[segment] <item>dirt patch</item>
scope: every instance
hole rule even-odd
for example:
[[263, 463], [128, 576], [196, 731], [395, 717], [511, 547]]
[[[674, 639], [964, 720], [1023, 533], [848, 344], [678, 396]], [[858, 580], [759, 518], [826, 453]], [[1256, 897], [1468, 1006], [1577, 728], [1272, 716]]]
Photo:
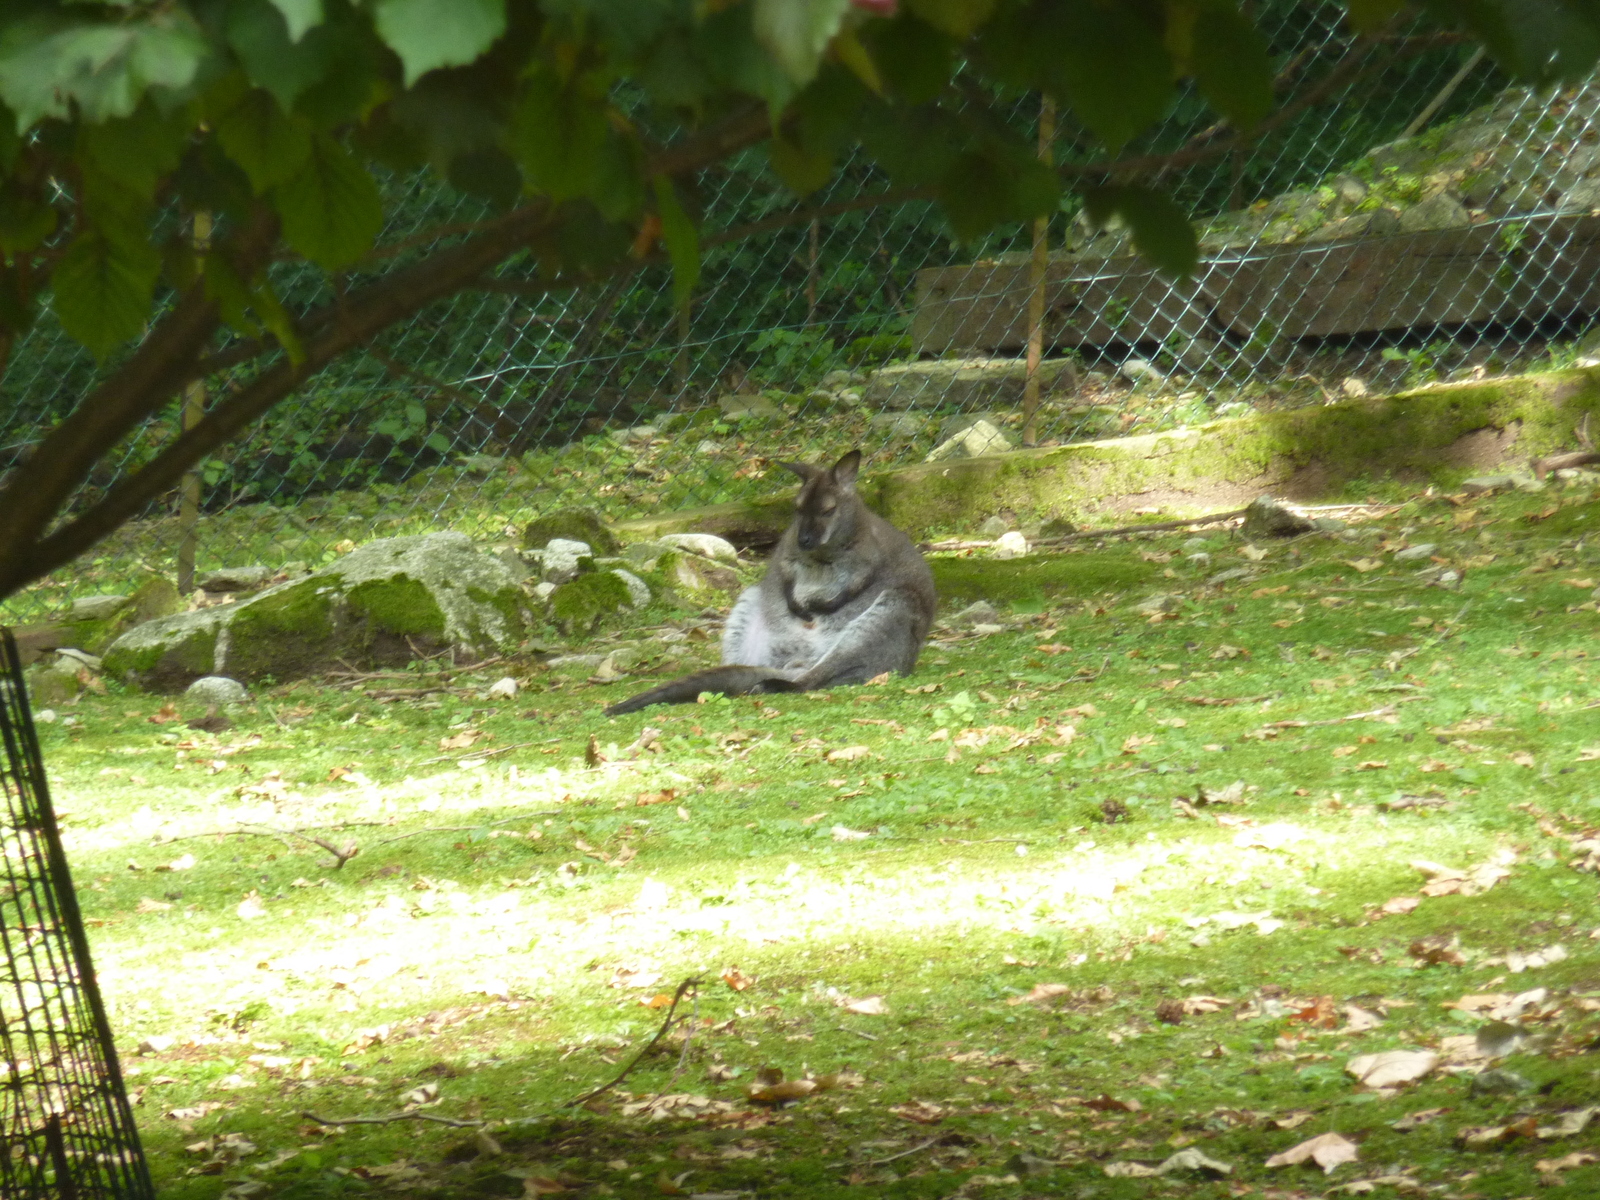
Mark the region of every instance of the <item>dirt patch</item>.
[[1106, 496], [1095, 506], [1097, 511], [1129, 515], [1143, 509], [1157, 508], [1164, 512], [1176, 512], [1187, 515], [1196, 510], [1228, 511], [1243, 508], [1263, 493], [1276, 494], [1280, 489], [1264, 476], [1254, 481], [1243, 483], [1222, 480], [1204, 483], [1188, 489], [1157, 488], [1139, 492]]
[[1516, 421], [1503, 428], [1482, 428], [1463, 435], [1439, 452], [1439, 460], [1448, 466], [1466, 469], [1488, 469], [1500, 467], [1513, 456], [1513, 449], [1521, 433], [1521, 421]]

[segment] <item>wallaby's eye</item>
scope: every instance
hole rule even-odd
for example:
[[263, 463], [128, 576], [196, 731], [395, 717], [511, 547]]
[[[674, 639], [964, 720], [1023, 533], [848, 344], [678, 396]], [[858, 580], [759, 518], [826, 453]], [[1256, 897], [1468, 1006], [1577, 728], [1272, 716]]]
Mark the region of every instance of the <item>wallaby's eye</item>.
[[819, 510], [823, 516], [831, 515], [836, 509], [836, 504], [832, 502], [822, 504]]

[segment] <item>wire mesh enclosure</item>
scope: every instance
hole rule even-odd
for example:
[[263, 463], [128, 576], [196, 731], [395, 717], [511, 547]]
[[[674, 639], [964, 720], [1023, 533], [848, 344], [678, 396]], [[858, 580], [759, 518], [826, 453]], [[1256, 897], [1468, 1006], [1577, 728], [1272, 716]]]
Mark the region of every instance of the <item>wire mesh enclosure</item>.
[[154, 1195], [96, 983], [83, 926], [59, 837], [24, 688], [19, 655], [11, 632], [0, 627], [0, 739], [5, 744], [0, 779], [5, 806], [0, 815], [0, 1195], [7, 1200], [143, 1200]]
[[[1460, 36], [1420, 22], [1361, 39], [1344, 24], [1344, 5], [1314, 0], [1262, 0], [1253, 7], [1277, 65], [1277, 110], [1252, 137], [1239, 138], [1191, 91], [1118, 160], [1116, 175], [1164, 188], [1195, 217], [1203, 258], [1197, 275], [1175, 284], [1137, 258], [1124, 230], [1090, 228], [1072, 191], [1038, 234], [1017, 225], [959, 246], [930, 201], [887, 202], [892, 145], [862, 147], [820, 192], [799, 201], [775, 179], [759, 149], [702, 173], [695, 196], [705, 263], [690, 306], [675, 307], [665, 267], [646, 266], [565, 295], [544, 292], [531, 262], [516, 262], [333, 365], [88, 560], [8, 602], [5, 611], [29, 620], [81, 594], [123, 590], [135, 569], [174, 575], [185, 591], [207, 567], [320, 565], [342, 544], [448, 526], [490, 541], [577, 494], [615, 520], [770, 491], [761, 458], [860, 444], [879, 468], [935, 453], [960, 417], [984, 413], [1016, 444], [1062, 442], [1160, 430], [1257, 409], [1318, 403], [1416, 383], [1566, 364], [1600, 307], [1600, 91], [1590, 86], [1536, 94], [1507, 82]], [[0, 377], [0, 471], [19, 459], [96, 379], [96, 367], [45, 314]], [[374, 257], [352, 283], [412, 264], [488, 211], [482, 203], [419, 176], [387, 182], [388, 223]], [[77, 503], [89, 504], [171, 441], [196, 393], [145, 426], [83, 486]], [[1041, 100], [969, 85], [961, 94], [973, 117], [1037, 138]], [[1104, 179], [1108, 160], [1087, 133], [1064, 118], [1047, 151], [1068, 181]], [[1042, 393], [1035, 419], [1023, 428], [1024, 360], [1034, 293], [1041, 292]], [[274, 282], [291, 311], [328, 301], [330, 283], [316, 271], [285, 265]], [[249, 381], [223, 372], [205, 385], [215, 395]]]

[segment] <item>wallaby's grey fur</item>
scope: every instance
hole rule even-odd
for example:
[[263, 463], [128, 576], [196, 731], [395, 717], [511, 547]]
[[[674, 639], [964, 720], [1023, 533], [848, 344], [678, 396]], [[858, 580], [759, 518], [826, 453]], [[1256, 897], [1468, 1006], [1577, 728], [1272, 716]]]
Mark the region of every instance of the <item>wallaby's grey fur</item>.
[[723, 628], [722, 666], [687, 676], [612, 705], [605, 712], [613, 717], [659, 703], [686, 703], [706, 691], [732, 695], [813, 690], [840, 684], [859, 684], [887, 671], [909, 673], [914, 667], [934, 618], [936, 595], [931, 572], [918, 550], [904, 534], [867, 508], [854, 490], [862, 455], [851, 450], [829, 470], [805, 464], [780, 464], [802, 478], [795, 519], [780, 539], [764, 578], [741, 595]]

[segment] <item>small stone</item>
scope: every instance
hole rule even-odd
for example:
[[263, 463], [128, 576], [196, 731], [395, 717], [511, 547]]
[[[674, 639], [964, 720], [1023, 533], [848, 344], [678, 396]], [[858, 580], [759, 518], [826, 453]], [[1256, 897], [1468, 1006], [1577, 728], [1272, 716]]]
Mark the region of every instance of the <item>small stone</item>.
[[1523, 474], [1513, 475], [1513, 484], [1517, 491], [1528, 493], [1538, 493], [1547, 490], [1547, 483], [1531, 475]]
[[1142, 383], [1160, 387], [1167, 382], [1167, 376], [1146, 359], [1133, 357], [1124, 361], [1118, 368], [1118, 373], [1122, 378], [1136, 386]]
[[587, 543], [558, 538], [551, 540], [544, 548], [541, 565], [543, 580], [561, 585], [573, 579], [580, 573], [580, 559], [593, 557], [593, 550]]
[[243, 703], [248, 700], [248, 692], [240, 682], [226, 676], [210, 675], [195, 679], [184, 692], [186, 697], [209, 706], [221, 707], [225, 705]]
[[1330, 184], [1341, 202], [1347, 205], [1353, 206], [1360, 203], [1368, 195], [1368, 188], [1359, 178], [1348, 174], [1341, 174], [1333, 179]]
[[1338, 533], [1348, 528], [1347, 523], [1338, 518], [1326, 516], [1312, 518], [1312, 525], [1316, 531], [1326, 533]]
[[998, 619], [998, 612], [988, 601], [977, 601], [950, 618], [950, 622], [954, 625], [994, 624]]
[[717, 403], [724, 417], [733, 420], [744, 418], [774, 419], [784, 415], [783, 410], [771, 400], [759, 394], [740, 394], [724, 396], [718, 399]]
[[459, 465], [465, 473], [478, 476], [488, 476], [505, 471], [510, 460], [500, 456], [478, 453], [463, 456], [459, 461]]
[[1470, 1091], [1475, 1095], [1512, 1094], [1531, 1090], [1535, 1085], [1525, 1077], [1515, 1072], [1501, 1068], [1493, 1068], [1482, 1071], [1473, 1078]]
[[485, 694], [485, 699], [508, 699], [516, 697], [519, 687], [518, 681], [514, 677], [505, 676], [490, 685]]
[[1194, 568], [1202, 570], [1207, 569], [1212, 565], [1212, 554], [1203, 551], [1190, 554], [1186, 556], [1186, 561], [1191, 564]]
[[715, 560], [732, 564], [737, 562], [738, 551], [732, 543], [714, 534], [700, 533], [675, 533], [663, 535], [657, 540], [664, 545]]
[[993, 539], [1001, 536], [1011, 528], [1010, 524], [1004, 519], [996, 515], [988, 518], [979, 526], [978, 531], [980, 536]]
[[999, 429], [987, 421], [978, 421], [964, 432], [941, 443], [924, 460], [930, 462], [959, 457], [979, 457], [983, 455], [1005, 453], [1011, 449], [1011, 443]]
[[1340, 390], [1346, 398], [1357, 399], [1370, 395], [1370, 390], [1367, 383], [1358, 376], [1347, 376], [1340, 382]]
[[1027, 540], [1023, 534], [1014, 530], [1002, 534], [994, 543], [993, 548], [996, 558], [1003, 559], [1026, 556], [1029, 552], [1030, 548]]
[[1172, 594], [1156, 594], [1132, 606], [1132, 611], [1139, 614], [1148, 616], [1176, 612], [1182, 606], [1182, 598]]
[[1460, 572], [1454, 569], [1447, 569], [1441, 573], [1432, 585], [1448, 590], [1459, 590], [1462, 582], [1462, 576]]
[[1184, 541], [1181, 548], [1187, 552], [1193, 552], [1209, 550], [1212, 544], [1212, 539], [1202, 536], [1193, 536]]
[[72, 603], [66, 618], [71, 621], [90, 620], [104, 620], [114, 616], [129, 603], [129, 597], [124, 595], [97, 595], [77, 598]]
[[102, 658], [76, 648], [60, 648], [58, 652], [57, 667], [75, 672], [82, 667], [96, 674], [102, 670]]
[[642, 608], [650, 603], [651, 595], [648, 585], [630, 572], [623, 569], [615, 568], [610, 572], [623, 581], [628, 590], [632, 607], [636, 609]]
[[1401, 231], [1409, 233], [1446, 229], [1465, 228], [1470, 225], [1470, 219], [1466, 209], [1458, 200], [1447, 192], [1442, 191], [1427, 199], [1422, 201], [1401, 213], [1399, 223]]
[[587, 508], [567, 508], [536, 518], [525, 527], [521, 542], [524, 549], [544, 549], [554, 538], [580, 542], [595, 548], [601, 554], [617, 553], [621, 545], [598, 512]]
[[1255, 571], [1248, 567], [1239, 567], [1220, 572], [1207, 579], [1207, 585], [1218, 585], [1239, 580], [1244, 580], [1254, 577]]
[[1294, 512], [1273, 497], [1264, 495], [1251, 502], [1246, 511], [1242, 532], [1247, 537], [1277, 537], [1296, 536], [1313, 530], [1312, 522], [1303, 516]]
[[722, 444], [708, 439], [698, 442], [695, 448], [695, 453], [701, 455], [714, 455], [722, 452], [724, 448]]
[[52, 724], [57, 721], [58, 715], [54, 709], [50, 708], [44, 708], [33, 713], [33, 718], [36, 723], [43, 724]]
[[999, 420], [995, 413], [987, 411], [975, 411], [955, 415], [947, 418], [941, 423], [935, 438], [936, 443], [941, 444], [961, 435], [981, 423], [987, 423], [998, 428]]
[[603, 654], [571, 654], [552, 657], [546, 661], [545, 665], [552, 668], [567, 667], [580, 667], [586, 669], [593, 669], [610, 656]]
[[1004, 626], [999, 624], [987, 623], [976, 623], [971, 627], [973, 633], [982, 636], [988, 636], [1006, 631]]
[[1394, 552], [1391, 560], [1397, 563], [1424, 560], [1430, 559], [1437, 550], [1436, 544], [1428, 543], [1419, 543]]
[[1509, 475], [1495, 475], [1473, 477], [1463, 481], [1461, 485], [1462, 490], [1471, 494], [1479, 495], [1491, 493], [1495, 491], [1508, 489], [1514, 486], [1514, 479]]
[[271, 568], [261, 565], [252, 565], [214, 570], [203, 575], [197, 581], [199, 587], [208, 593], [235, 593], [254, 592], [267, 584], [274, 574]]
[[909, 412], [896, 413], [888, 412], [874, 415], [868, 424], [871, 428], [891, 438], [909, 438], [919, 436], [926, 426], [925, 420]]
[[533, 598], [541, 602], [547, 601], [549, 597], [558, 586], [554, 583], [543, 581], [535, 585], [531, 590], [531, 594]]

